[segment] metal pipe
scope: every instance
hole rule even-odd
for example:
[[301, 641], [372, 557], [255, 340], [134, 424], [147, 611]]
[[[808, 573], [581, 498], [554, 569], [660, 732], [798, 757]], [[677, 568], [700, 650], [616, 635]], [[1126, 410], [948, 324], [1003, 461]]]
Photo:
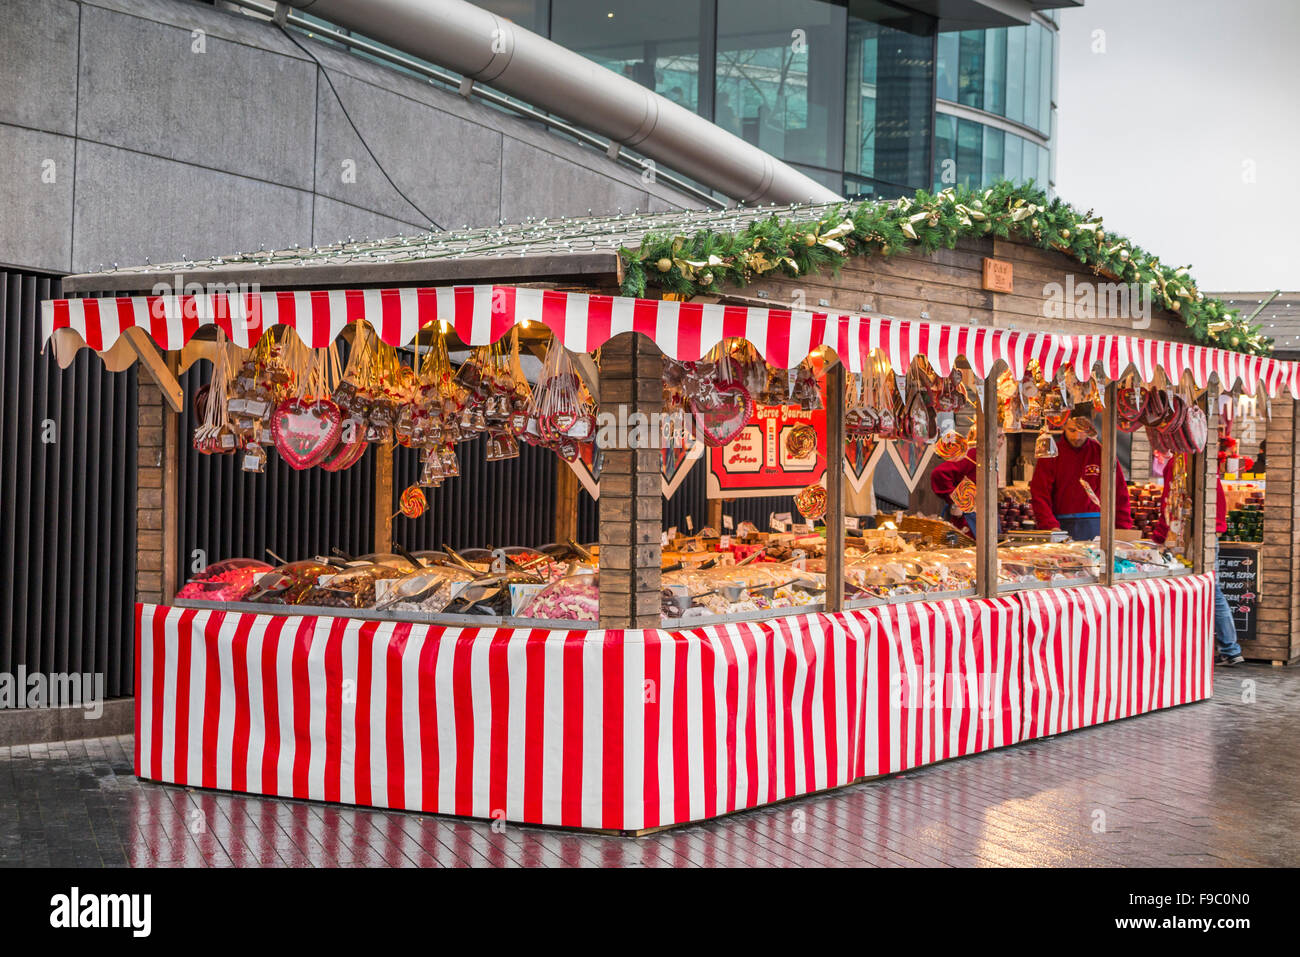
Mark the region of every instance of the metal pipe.
[[685, 108], [584, 57], [463, 0], [290, 0], [288, 5], [447, 68], [586, 127], [733, 198], [748, 203], [834, 202], [842, 197], [797, 170]]

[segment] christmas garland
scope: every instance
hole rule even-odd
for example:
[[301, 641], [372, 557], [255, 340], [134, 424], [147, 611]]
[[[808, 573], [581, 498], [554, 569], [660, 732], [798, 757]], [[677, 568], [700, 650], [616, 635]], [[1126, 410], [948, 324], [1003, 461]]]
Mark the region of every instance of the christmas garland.
[[1274, 342], [1219, 300], [1205, 297], [1196, 287], [1187, 266], [1171, 267], [1123, 237], [1106, 232], [1094, 212], [1081, 213], [1057, 198], [1050, 201], [1041, 190], [1003, 180], [983, 191], [954, 186], [933, 194], [923, 190], [895, 201], [835, 204], [822, 210], [818, 219], [782, 218], [775, 213], [757, 216], [743, 231], [733, 233], [703, 229], [689, 236], [648, 233], [637, 250], [619, 249], [625, 267], [622, 294], [643, 298], [648, 284], [683, 298], [744, 285], [774, 270], [791, 277], [826, 271], [837, 274], [849, 257], [892, 254], [918, 248], [928, 254], [942, 247], [951, 249], [962, 238], [1000, 237], [1063, 252], [1113, 281], [1150, 286], [1153, 303], [1182, 316], [1197, 341], [1250, 354], [1271, 355]]

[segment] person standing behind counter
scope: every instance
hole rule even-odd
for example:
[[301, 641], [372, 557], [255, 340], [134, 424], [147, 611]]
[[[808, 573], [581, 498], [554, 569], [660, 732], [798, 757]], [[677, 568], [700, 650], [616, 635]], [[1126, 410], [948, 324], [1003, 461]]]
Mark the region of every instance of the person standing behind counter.
[[[1035, 464], [1030, 486], [1036, 528], [1041, 530], [1063, 529], [1073, 540], [1092, 540], [1100, 535], [1100, 502], [1101, 448], [1090, 415], [1076, 407], [1075, 413], [1064, 425], [1062, 442], [1058, 443], [1056, 457], [1039, 459]], [[1116, 464], [1115, 528], [1133, 529], [1128, 492], [1122, 468]]]

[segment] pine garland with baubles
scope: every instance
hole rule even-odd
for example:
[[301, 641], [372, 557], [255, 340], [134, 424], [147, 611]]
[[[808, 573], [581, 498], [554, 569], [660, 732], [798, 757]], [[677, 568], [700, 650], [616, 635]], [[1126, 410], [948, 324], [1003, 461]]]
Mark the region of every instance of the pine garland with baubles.
[[1274, 342], [1219, 300], [1205, 297], [1196, 287], [1188, 266], [1170, 267], [1126, 238], [1107, 232], [1091, 210], [1082, 213], [1060, 199], [1050, 199], [1031, 183], [1019, 187], [1005, 179], [982, 191], [953, 186], [934, 194], [923, 190], [895, 201], [844, 203], [818, 208], [817, 219], [802, 219], [755, 211], [754, 218], [738, 233], [703, 229], [690, 236], [647, 233], [638, 249], [619, 249], [625, 266], [622, 294], [643, 298], [649, 284], [683, 299], [747, 284], [773, 270], [792, 277], [829, 271], [834, 276], [851, 257], [888, 256], [910, 249], [930, 254], [941, 248], [953, 249], [960, 239], [992, 236], [1057, 250], [1115, 281], [1151, 286], [1154, 304], [1180, 315], [1199, 342], [1252, 354], [1271, 355]]

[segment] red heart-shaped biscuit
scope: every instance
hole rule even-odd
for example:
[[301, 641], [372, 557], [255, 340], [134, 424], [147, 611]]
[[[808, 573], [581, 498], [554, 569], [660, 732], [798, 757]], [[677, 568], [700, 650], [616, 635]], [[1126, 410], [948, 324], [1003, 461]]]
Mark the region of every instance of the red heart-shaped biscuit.
[[281, 402], [272, 414], [272, 434], [275, 445], [281, 456], [293, 469], [300, 470], [320, 464], [335, 447], [342, 429], [341, 414], [337, 405], [329, 399], [322, 398], [314, 400], [291, 398]]
[[718, 447], [724, 446], [738, 436], [754, 414], [754, 402], [748, 390], [737, 381], [718, 384], [714, 393], [715, 405], [711, 400], [706, 408], [695, 402], [691, 403], [699, 438], [707, 445]]
[[366, 426], [358, 420], [350, 418], [342, 424], [339, 438], [334, 448], [321, 463], [322, 469], [333, 472], [347, 470], [363, 457], [366, 447]]

